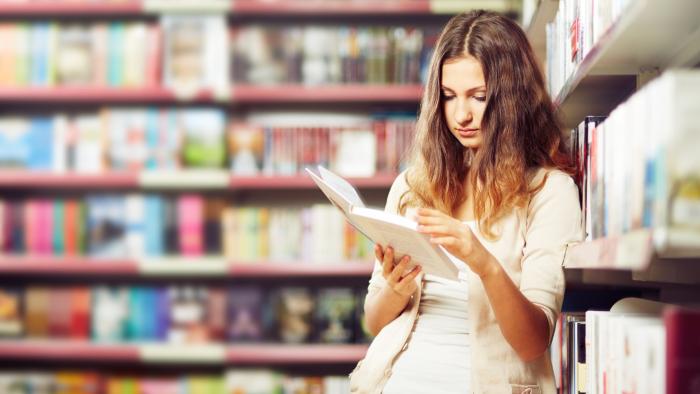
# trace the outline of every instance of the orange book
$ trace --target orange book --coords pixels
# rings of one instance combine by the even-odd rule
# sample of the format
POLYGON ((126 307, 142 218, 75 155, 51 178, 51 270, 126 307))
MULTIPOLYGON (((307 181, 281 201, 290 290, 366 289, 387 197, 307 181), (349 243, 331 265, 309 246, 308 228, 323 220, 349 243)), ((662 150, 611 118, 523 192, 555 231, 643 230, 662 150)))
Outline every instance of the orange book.
POLYGON ((29 287, 26 292, 25 307, 25 324, 27 337, 44 338, 48 336, 49 331, 48 310, 50 297, 48 288, 42 287, 29 287))
POLYGON ((77 222, 77 205, 75 200, 66 200, 64 207, 64 224, 63 222, 64 240, 65 244, 64 249, 65 254, 69 256, 73 256, 77 254, 77 222))

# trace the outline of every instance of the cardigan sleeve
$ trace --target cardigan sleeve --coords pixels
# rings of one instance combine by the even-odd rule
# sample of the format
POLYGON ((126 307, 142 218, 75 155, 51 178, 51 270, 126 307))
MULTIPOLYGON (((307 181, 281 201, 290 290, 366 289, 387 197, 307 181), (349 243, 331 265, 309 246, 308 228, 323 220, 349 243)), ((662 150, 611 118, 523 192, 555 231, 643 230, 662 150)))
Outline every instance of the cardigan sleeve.
MULTIPOLYGON (((547 178, 543 187, 531 199, 527 208, 525 243, 521 263, 521 272, 520 290, 527 299, 543 310, 548 320, 550 342, 552 337, 557 317, 561 309, 565 285, 563 266, 564 259, 568 246, 580 242, 583 238, 580 207, 577 187, 570 176, 558 170, 548 171, 540 170, 547 178)), ((542 178, 538 176, 536 181, 542 178)))
MULTIPOLYGON (((385 212, 398 214, 398 209, 400 198, 408 189, 408 185, 406 181, 406 170, 397 176, 390 189, 385 207, 385 212)), ((379 260, 375 259, 374 268, 369 282, 368 293, 371 294, 382 289, 386 283, 386 281, 382 274, 382 266, 379 260)))

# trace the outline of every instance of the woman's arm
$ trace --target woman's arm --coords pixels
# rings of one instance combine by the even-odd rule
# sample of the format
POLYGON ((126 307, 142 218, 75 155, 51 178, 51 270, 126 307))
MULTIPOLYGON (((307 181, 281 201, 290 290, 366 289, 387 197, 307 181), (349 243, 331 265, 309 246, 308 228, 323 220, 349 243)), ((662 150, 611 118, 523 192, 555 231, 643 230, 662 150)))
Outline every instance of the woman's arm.
POLYGON ((365 300, 364 308, 366 326, 372 335, 377 335, 382 328, 392 321, 403 311, 417 287, 415 279, 420 272, 420 266, 414 267, 407 275, 401 276, 407 267, 410 258, 405 256, 396 264, 394 264, 393 248, 382 249, 381 245, 375 245, 375 256, 382 265, 382 275, 386 282, 379 290, 369 293, 365 300))
POLYGON ((518 286, 512 281, 496 258, 483 246, 467 225, 436 210, 420 209, 418 213, 419 230, 431 235, 431 241, 444 247, 451 253, 466 263, 474 273, 480 277, 501 330, 505 338, 521 358, 526 361, 539 357, 545 352, 552 335, 564 292, 564 281, 562 264, 567 245, 581 241, 583 234, 581 227, 581 214, 576 186, 568 175, 555 171, 550 173, 543 187, 531 200, 527 210, 525 242, 521 264, 522 270, 518 286))
POLYGON ((523 361, 531 361, 541 356, 547 349, 549 342, 549 325, 544 311, 527 299, 516 286, 500 264, 493 255, 489 254, 486 258, 492 261, 484 265, 489 268, 480 277, 491 306, 502 333, 507 341, 523 361))
POLYGON ((451 253, 467 264, 474 273, 480 277, 502 333, 509 344, 525 362, 535 359, 543 354, 549 344, 549 326, 545 313, 523 295, 494 256, 483 246, 467 225, 437 210, 423 208, 418 210, 417 218, 420 231, 431 235, 431 242, 441 245, 451 253))

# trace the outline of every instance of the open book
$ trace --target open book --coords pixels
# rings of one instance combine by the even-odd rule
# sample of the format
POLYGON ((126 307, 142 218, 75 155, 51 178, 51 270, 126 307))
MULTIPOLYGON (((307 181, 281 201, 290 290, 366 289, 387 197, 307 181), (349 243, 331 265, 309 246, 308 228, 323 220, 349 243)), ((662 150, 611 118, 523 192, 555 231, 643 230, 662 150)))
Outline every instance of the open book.
POLYGON ((389 246, 394 248, 396 261, 405 255, 411 256, 409 269, 416 265, 420 265, 425 273, 453 280, 459 280, 459 267, 465 264, 446 251, 443 247, 430 243, 428 235, 417 232, 417 223, 407 218, 378 209, 365 207, 361 198, 353 186, 346 180, 321 166, 318 166, 318 173, 306 167, 306 170, 319 187, 332 203, 340 209, 350 224, 374 242, 385 248, 389 246))

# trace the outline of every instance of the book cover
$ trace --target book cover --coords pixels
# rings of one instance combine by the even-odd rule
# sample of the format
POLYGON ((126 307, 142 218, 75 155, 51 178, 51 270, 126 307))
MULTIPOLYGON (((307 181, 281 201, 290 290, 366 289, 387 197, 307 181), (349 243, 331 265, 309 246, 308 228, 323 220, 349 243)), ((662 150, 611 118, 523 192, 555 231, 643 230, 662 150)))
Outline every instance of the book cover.
POLYGON ((312 339, 313 331, 313 314, 315 307, 315 299, 310 290, 306 288, 296 287, 285 287, 274 291, 271 300, 272 310, 274 313, 274 320, 272 333, 274 338, 286 343, 307 343, 312 339))
POLYGON ((58 30, 56 44, 55 75, 56 84, 65 86, 76 85, 88 85, 94 82, 94 72, 95 57, 93 45, 94 43, 91 27, 85 24, 62 24, 58 30))
POLYGON ((4 287, 0 289, 0 337, 19 337, 23 332, 23 326, 22 315, 23 317, 22 300, 23 292, 21 289, 12 287, 4 287))
POLYGON ((317 295, 316 307, 314 316, 315 330, 318 342, 325 343, 352 343, 354 336, 355 322, 356 298, 353 289, 341 287, 335 288, 323 288, 318 290, 317 295))
POLYGON ((49 333, 49 309, 50 289, 43 287, 28 287, 25 292, 25 333, 27 337, 38 338, 46 338, 49 333))
POLYGON ((350 183, 319 165, 319 175, 307 168, 307 172, 333 204, 342 211, 348 221, 358 230, 374 242, 386 247, 393 246, 397 260, 406 255, 411 256, 410 270, 414 265, 420 265, 425 273, 435 275, 454 280, 459 280, 459 269, 466 265, 454 257, 443 248, 430 243, 429 236, 418 232, 416 223, 408 218, 386 212, 382 210, 365 207, 361 198, 355 189, 350 183))
POLYGON ((232 342, 255 342, 263 340, 263 320, 262 311, 264 307, 264 294, 262 288, 255 286, 236 286, 229 290, 228 303, 228 340, 232 342))
POLYGON ((184 139, 184 144, 182 154, 184 159, 184 163, 189 167, 212 168, 220 168, 224 166, 226 157, 225 130, 225 117, 223 111, 215 109, 189 109, 183 110, 180 114, 180 125, 184 139))
POLYGON ((666 394, 676 394, 700 391, 700 335, 700 312, 696 309, 683 309, 676 307, 666 309, 663 317, 666 330, 666 394))
POLYGON ((122 287, 97 286, 92 290, 92 306, 91 321, 92 339, 96 342, 119 342, 126 340, 126 324, 129 313, 129 295, 128 290, 122 287))
POLYGON ((203 253, 204 217, 204 202, 202 196, 189 194, 179 196, 177 209, 179 241, 179 248, 180 252, 186 255, 200 255, 203 253))
POLYGON ((259 174, 263 170, 264 147, 264 131, 262 127, 252 125, 246 123, 234 122, 229 126, 228 136, 228 147, 231 172, 235 175, 242 175, 247 176, 259 174))

